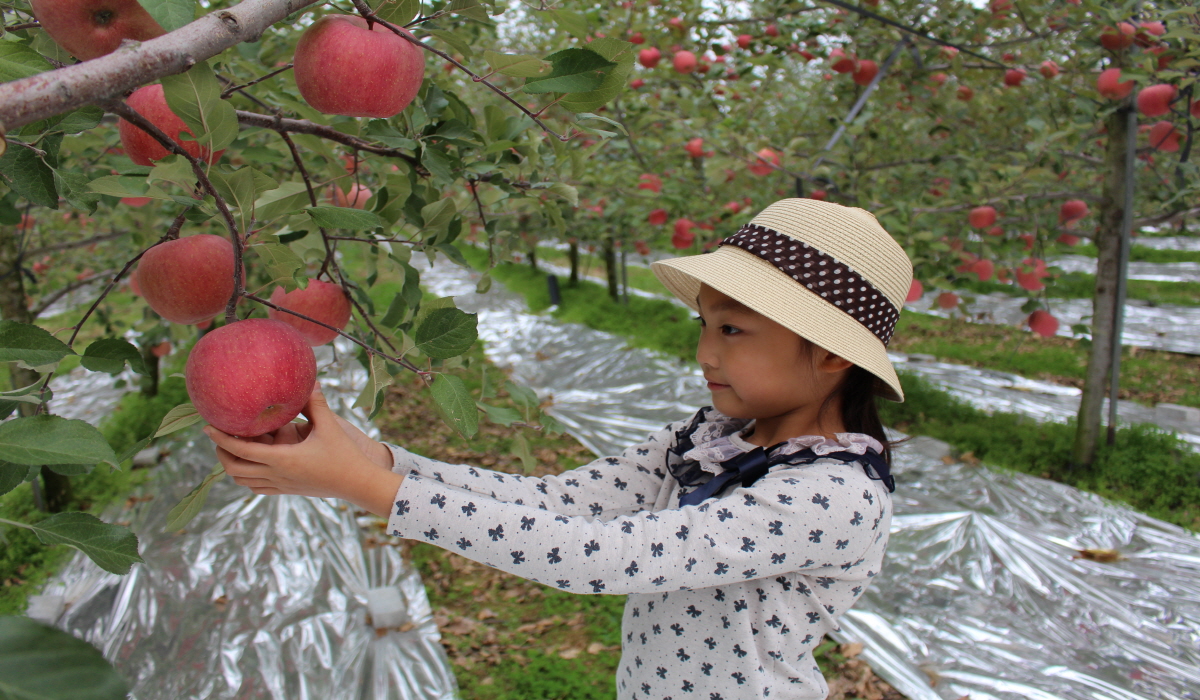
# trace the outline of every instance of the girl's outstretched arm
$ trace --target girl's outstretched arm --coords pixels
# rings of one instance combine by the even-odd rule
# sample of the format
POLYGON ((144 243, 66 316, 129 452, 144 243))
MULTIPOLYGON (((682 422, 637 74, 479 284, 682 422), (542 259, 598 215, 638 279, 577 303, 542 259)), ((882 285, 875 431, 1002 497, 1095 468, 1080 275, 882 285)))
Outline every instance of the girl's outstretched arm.
POLYGON ((341 499, 382 517, 387 517, 396 493, 404 479, 403 475, 392 472, 386 465, 391 463, 391 455, 384 446, 371 440, 356 439, 342 427, 337 416, 330 410, 323 394, 316 387, 302 413, 310 420, 307 427, 286 426, 276 433, 256 438, 236 438, 209 426, 203 430, 217 444, 217 455, 226 472, 239 484, 249 487, 254 493, 270 495, 290 494, 341 499))

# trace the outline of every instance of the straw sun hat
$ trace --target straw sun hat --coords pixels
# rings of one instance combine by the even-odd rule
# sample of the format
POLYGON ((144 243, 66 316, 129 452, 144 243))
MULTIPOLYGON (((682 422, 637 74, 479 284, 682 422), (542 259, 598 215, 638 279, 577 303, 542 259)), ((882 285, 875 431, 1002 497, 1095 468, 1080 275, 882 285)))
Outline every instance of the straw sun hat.
POLYGON ((708 285, 820 346, 871 372, 884 383, 879 396, 903 402, 903 391, 886 351, 912 280, 912 265, 902 247, 882 228, 873 215, 864 210, 811 199, 791 198, 773 203, 710 253, 655 262, 651 267, 661 282, 684 303, 698 312, 697 298, 702 284, 708 285))

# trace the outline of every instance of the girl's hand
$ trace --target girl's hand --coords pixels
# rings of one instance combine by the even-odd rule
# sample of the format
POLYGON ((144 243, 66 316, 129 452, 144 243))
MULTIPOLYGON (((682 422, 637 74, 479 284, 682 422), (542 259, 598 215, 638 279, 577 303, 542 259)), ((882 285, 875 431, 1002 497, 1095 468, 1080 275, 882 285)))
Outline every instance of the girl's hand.
POLYGON ((332 413, 319 389, 315 389, 303 412, 309 420, 309 424, 290 424, 270 434, 248 440, 228 435, 210 426, 203 430, 218 446, 217 455, 226 472, 239 484, 249 487, 255 494, 291 494, 342 499, 383 517, 390 511, 392 500, 404 477, 390 471, 391 456, 386 447, 372 440, 332 413))

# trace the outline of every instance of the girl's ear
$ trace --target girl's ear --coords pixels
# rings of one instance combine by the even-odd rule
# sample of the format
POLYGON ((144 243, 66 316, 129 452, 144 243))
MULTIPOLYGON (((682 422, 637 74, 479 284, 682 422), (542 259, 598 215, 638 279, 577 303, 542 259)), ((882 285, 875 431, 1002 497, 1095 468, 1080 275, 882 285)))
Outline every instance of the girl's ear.
POLYGON ((814 345, 813 349, 817 352, 816 365, 820 371, 828 373, 838 373, 853 367, 854 363, 821 347, 814 345))

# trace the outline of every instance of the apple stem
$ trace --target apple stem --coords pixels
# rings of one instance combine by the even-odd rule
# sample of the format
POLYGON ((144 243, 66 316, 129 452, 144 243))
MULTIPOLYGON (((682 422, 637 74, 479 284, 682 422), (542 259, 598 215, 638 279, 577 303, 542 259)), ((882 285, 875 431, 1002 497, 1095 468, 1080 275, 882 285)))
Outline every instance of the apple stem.
POLYGON ((417 39, 407 32, 396 26, 378 17, 371 9, 364 0, 351 0, 360 14, 368 23, 376 22, 388 29, 398 36, 440 57, 466 73, 475 82, 481 83, 511 103, 528 116, 541 128, 550 135, 564 142, 569 140, 569 135, 561 135, 554 131, 541 120, 538 115, 530 111, 500 88, 486 79, 479 76, 448 54, 417 39))
POLYGON ((222 93, 221 98, 225 99, 231 96, 235 92, 240 92, 245 89, 293 68, 293 63, 289 63, 284 66, 244 84, 227 87, 222 93))
POLYGON ((340 329, 290 309, 282 307, 249 292, 243 292, 243 297, 278 311, 290 314, 306 321, 311 322, 329 330, 333 330, 339 335, 347 339, 366 350, 369 354, 377 355, 414 372, 427 382, 431 381, 432 372, 422 370, 403 358, 389 355, 365 343, 340 329))

